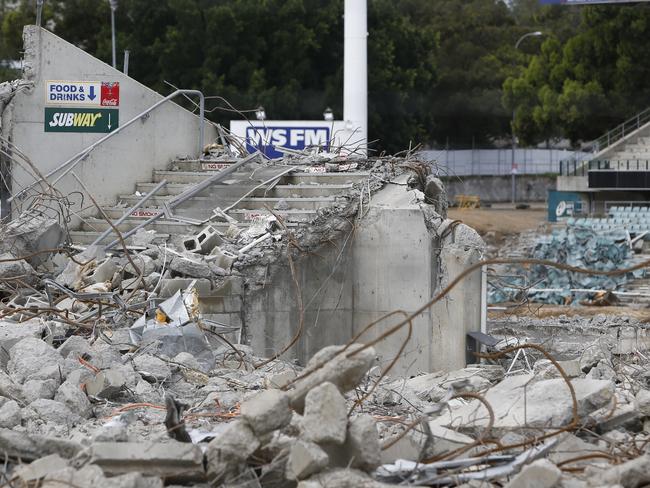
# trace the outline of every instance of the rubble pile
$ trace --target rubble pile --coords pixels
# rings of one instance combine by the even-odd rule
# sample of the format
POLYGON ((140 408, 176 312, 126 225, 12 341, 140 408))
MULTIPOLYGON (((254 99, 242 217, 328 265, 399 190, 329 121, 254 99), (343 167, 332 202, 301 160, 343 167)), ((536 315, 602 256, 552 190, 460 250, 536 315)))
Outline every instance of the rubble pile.
MULTIPOLYGON (((624 291, 627 280, 645 277, 645 270, 641 269, 631 273, 608 276, 584 274, 541 265, 533 265, 523 270, 521 266, 509 265, 499 270, 499 274, 505 278, 490 280, 489 301, 493 303, 528 300, 541 303, 556 304, 575 304, 592 299, 600 292, 607 291, 624 291)), ((629 233, 623 230, 613 231, 606 233, 596 231, 584 226, 571 225, 561 229, 554 229, 550 235, 539 236, 532 244, 527 256, 533 259, 547 260, 575 267, 600 271, 612 271, 633 266, 635 260, 629 233)))
POLYGON ((192 235, 175 235, 166 241, 144 228, 127 243, 117 231, 118 245, 70 246, 66 227, 41 200, 15 220, 1 227, 0 266, 0 452, 4 454, 3 481, 12 486, 150 488, 164 486, 334 487, 429 486, 641 486, 650 481, 647 465, 650 393, 641 328, 630 327, 625 349, 600 342, 592 348, 552 351, 561 363, 534 347, 521 356, 508 340, 495 357, 457 371, 422 374, 407 378, 391 377, 391 369, 381 371, 374 347, 357 343, 328 346, 313 355, 304 368, 282 359, 255 357, 240 328, 219 322, 202 309, 201 295, 240 279, 249 288, 263 287, 266 265, 295 251, 308 252, 348 230, 367 197, 403 170, 415 174, 407 182, 418 200, 432 205, 438 218, 447 211, 444 190, 430 170, 418 162, 379 158, 350 162, 314 155, 294 155, 283 160, 326 171, 367 170, 372 176, 323 209, 306 226, 285 220, 271 210, 247 228, 240 228, 226 210, 214 209, 213 218, 192 235), (215 222, 230 224, 226 233, 216 229, 215 222))

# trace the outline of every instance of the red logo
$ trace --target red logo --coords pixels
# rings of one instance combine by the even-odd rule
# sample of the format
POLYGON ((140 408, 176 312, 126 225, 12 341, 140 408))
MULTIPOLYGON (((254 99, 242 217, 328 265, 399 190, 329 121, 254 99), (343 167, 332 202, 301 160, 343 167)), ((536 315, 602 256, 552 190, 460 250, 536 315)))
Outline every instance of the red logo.
POLYGON ((101 82, 101 106, 110 106, 115 107, 119 106, 119 82, 101 82))

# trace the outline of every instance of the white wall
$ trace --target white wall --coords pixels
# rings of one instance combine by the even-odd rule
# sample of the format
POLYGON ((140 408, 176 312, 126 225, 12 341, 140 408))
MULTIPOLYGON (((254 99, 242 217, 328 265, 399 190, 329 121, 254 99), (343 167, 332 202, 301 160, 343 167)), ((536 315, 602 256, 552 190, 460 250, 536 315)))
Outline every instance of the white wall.
MULTIPOLYGON (((44 133, 45 84, 47 80, 92 81, 118 81, 120 85, 119 120, 122 125, 161 99, 161 95, 46 30, 35 26, 26 26, 24 32, 25 60, 24 77, 34 82, 34 89, 17 94, 12 101, 11 121, 3 127, 3 135, 8 136, 26 154, 42 173, 48 172, 104 135, 93 133, 44 133)), ((137 122, 94 150, 88 158, 77 166, 76 173, 88 187, 100 204, 113 204, 118 194, 134 192, 136 181, 150 181, 153 169, 166 169, 171 160, 179 156, 199 156, 199 118, 174 103, 166 103, 151 113, 148 119, 137 122)), ((14 192, 34 181, 32 177, 14 166, 12 182, 14 192)), ((68 174, 56 187, 65 194, 79 189, 78 183, 68 174)), ((206 125, 205 141, 209 144, 216 136, 214 127, 206 125)))

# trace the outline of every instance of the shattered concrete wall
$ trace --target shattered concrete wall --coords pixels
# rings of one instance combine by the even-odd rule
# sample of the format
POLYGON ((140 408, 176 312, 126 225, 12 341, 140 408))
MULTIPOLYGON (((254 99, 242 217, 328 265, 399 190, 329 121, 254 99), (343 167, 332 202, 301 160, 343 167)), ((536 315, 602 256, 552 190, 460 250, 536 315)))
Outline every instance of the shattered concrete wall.
MULTIPOLYGON (((4 117, 3 136, 10 137, 14 144, 23 150, 42 173, 46 173, 107 134, 93 133, 44 133, 44 115, 46 84, 47 80, 93 81, 120 82, 119 120, 122 125, 161 99, 161 95, 46 30, 35 26, 26 26, 24 32, 24 79, 33 83, 33 89, 19 91, 9 103, 9 117, 4 117)), ((135 181, 150 179, 153 169, 165 169, 176 156, 196 155, 198 151, 199 118, 174 103, 161 106, 140 122, 134 124, 93 151, 86 160, 79 164, 75 172, 88 187, 100 204, 114 204, 118 193, 133 193, 135 181)), ((13 167, 13 191, 33 182, 33 178, 17 167, 13 167)), ((75 180, 69 175, 56 185, 64 195, 79 189, 75 180)), ((209 141, 215 137, 214 127, 207 125, 205 141, 209 141)))
MULTIPOLYGON (((353 226, 354 218, 341 218, 339 239, 327 241, 316 251, 301 255, 294 267, 305 311, 304 330, 292 352, 302 365, 317 350, 327 345, 345 343, 372 322, 395 310, 412 313, 433 297, 466 267, 480 260, 484 243, 470 227, 453 224, 436 213, 431 206, 416 200, 416 192, 407 192, 402 185, 389 185, 372 196, 370 204, 364 206, 363 217, 353 226)), ((412 336, 396 366, 399 374, 465 367, 465 336, 467 332, 481 330, 482 275, 478 270, 466 279, 444 299, 414 319, 412 336)), ((245 295, 243 315, 251 345, 258 354, 271 355, 288 343, 298 330, 300 313, 293 276, 287 262, 278 261, 259 272, 256 288, 245 295)), ((381 365, 385 366, 395 357, 406 336, 407 328, 403 329, 375 346, 381 365)), ((360 338, 360 342, 368 342, 398 323, 405 315, 395 315, 379 324, 360 338)))

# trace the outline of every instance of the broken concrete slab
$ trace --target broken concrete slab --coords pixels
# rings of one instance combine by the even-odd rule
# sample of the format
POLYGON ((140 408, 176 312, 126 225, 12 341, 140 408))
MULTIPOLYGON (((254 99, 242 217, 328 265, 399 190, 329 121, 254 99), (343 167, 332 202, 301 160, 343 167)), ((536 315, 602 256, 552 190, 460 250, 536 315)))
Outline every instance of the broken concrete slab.
POLYGON ((200 448, 193 444, 183 443, 170 440, 164 443, 158 442, 97 442, 90 445, 86 451, 90 463, 100 467, 105 475, 114 476, 129 473, 138 473, 145 476, 161 477, 171 481, 202 481, 205 477, 205 472, 203 466, 203 455, 200 448))
POLYGON ((111 477, 105 477, 103 471, 99 467, 92 465, 87 465, 78 470, 69 467, 46 475, 43 481, 39 486, 43 488, 60 488, 61 486, 84 487, 121 488, 163 488, 163 482, 160 478, 144 476, 139 473, 132 473, 111 477))
POLYGON ((309 391, 305 399, 304 415, 301 424, 303 438, 310 441, 320 444, 326 443, 341 444, 345 442, 347 430, 347 408, 345 400, 336 386, 328 381, 309 391))
POLYGON ((68 467, 68 461, 64 459, 57 454, 52 454, 36 460, 27 465, 21 465, 16 468, 13 475, 21 481, 25 483, 34 482, 39 480, 52 473, 59 471, 68 467))
MULTIPOLYGON (((533 375, 520 375, 507 378, 502 382, 488 390, 484 397, 490 404, 494 411, 495 420, 493 428, 498 436, 510 430, 540 427, 558 427, 568 424, 572 418, 572 402, 568 387, 562 379, 535 381, 533 375)), ((578 415, 582 417, 608 404, 614 393, 614 384, 609 381, 582 379, 574 379, 572 383, 576 394, 578 405, 578 415)), ((484 406, 477 401, 473 401, 467 404, 452 408, 450 412, 444 411, 442 415, 433 421, 434 424, 452 428, 459 427, 461 432, 468 432, 487 426, 489 418, 484 406)))
POLYGON ((637 458, 616 466, 598 467, 588 467, 584 473, 589 479, 591 486, 622 486, 626 488, 639 488, 647 485, 650 481, 650 457, 647 453, 637 458))
POLYGON ((371 347, 360 350, 366 346, 359 344, 353 344, 343 353, 344 346, 329 346, 322 349, 313 356, 289 393, 292 407, 301 413, 304 407, 305 397, 311 389, 326 382, 334 383, 341 392, 347 392, 356 386, 374 363, 376 356, 375 350, 371 347))
POLYGON ((505 488, 551 488, 556 487, 562 473, 558 467, 554 464, 546 459, 539 459, 526 466, 506 484, 505 488))
POLYGON ((66 459, 69 459, 77 455, 82 449, 81 445, 73 441, 40 435, 32 435, 7 429, 0 429, 0 451, 11 457, 19 458, 26 462, 29 462, 51 454, 57 454, 66 459))
POLYGON ((304 479, 324 469, 329 464, 329 458, 326 452, 316 444, 311 442, 300 440, 292 443, 287 462, 286 477, 291 480, 299 480, 304 479))
POLYGON ((259 436, 284 427, 288 425, 291 420, 292 412, 289 406, 289 395, 279 390, 266 390, 242 403, 240 408, 241 416, 251 427, 254 433, 259 436))
POLYGON ((375 480, 365 473, 361 471, 353 469, 347 469, 341 468, 329 470, 316 474, 305 480, 298 483, 297 488, 387 488, 395 485, 382 483, 375 480))

